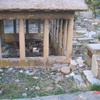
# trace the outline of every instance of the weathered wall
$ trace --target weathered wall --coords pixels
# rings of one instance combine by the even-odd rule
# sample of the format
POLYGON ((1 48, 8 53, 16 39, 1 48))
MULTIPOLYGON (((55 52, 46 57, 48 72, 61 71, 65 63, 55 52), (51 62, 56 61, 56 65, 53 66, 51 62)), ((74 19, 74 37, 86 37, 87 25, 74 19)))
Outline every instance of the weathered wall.
MULTIPOLYGON (((4 34, 4 42, 10 43, 11 42, 18 42, 19 40, 19 34, 4 34)), ((43 38, 43 33, 36 33, 32 34, 25 34, 25 39, 30 39, 43 38)))

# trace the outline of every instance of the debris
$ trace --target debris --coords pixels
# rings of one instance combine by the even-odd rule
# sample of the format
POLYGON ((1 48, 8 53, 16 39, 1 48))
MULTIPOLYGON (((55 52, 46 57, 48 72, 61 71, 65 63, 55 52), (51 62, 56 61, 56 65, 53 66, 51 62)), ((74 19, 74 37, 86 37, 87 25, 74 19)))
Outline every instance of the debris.
POLYGON ((23 97, 27 97, 27 93, 23 93, 22 95, 23 97))
POLYGON ((0 73, 4 72, 3 71, 3 69, 0 69, 0 73))
POLYGON ((36 88, 35 86, 35 90, 39 91, 40 89, 40 87, 38 85, 36 88))
POLYGON ((67 75, 68 74, 70 73, 70 68, 66 66, 62 67, 61 68, 61 72, 67 75))

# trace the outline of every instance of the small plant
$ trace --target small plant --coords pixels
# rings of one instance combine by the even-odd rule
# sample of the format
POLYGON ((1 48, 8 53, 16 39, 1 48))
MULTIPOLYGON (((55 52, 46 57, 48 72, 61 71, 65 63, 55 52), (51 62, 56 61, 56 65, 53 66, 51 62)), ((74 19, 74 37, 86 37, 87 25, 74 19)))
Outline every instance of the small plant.
POLYGON ((81 91, 77 88, 72 88, 74 89, 69 90, 69 93, 73 93, 81 91))
POLYGON ((94 84, 90 86, 90 91, 100 91, 100 84, 94 84))
POLYGON ((56 95, 63 94, 66 92, 61 89, 57 89, 59 90, 56 90, 54 94, 56 95))
POLYGON ((7 70, 9 69, 3 66, 1 67, 0 68, 5 71, 6 70, 7 70))

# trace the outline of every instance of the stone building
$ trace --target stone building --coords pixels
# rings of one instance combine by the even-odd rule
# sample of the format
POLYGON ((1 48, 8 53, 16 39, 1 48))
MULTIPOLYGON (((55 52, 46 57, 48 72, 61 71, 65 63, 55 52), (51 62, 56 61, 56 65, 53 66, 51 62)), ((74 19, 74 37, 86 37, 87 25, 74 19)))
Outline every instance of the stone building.
POLYGON ((85 11, 88 9, 86 3, 85 5, 84 0, 0 0, 0 66, 13 66, 11 67, 20 66, 42 66, 45 64, 52 64, 56 62, 61 62, 65 60, 69 61, 70 57, 71 57, 72 47, 73 30, 74 16, 75 11, 85 11), (13 31, 11 34, 10 32, 6 33, 9 27, 11 28, 9 22, 10 21, 12 21, 12 25, 13 31), (17 54, 18 54, 20 55, 14 57, 12 53, 13 51, 17 54), (26 52, 30 52, 28 54, 30 53, 30 56, 26 56, 26 52), (4 56, 4 54, 6 54, 9 56, 4 56), (16 48, 16 50, 12 50, 14 48, 16 48), (19 51, 17 53, 14 51, 19 51), (41 48, 38 47, 41 45, 41 48), (7 30, 5 29, 7 26, 7 30), (12 49, 11 50, 7 50, 10 49, 12 49), (42 51, 41 52, 41 53, 38 52, 42 51), (5 51, 6 48, 6 53, 5 51))

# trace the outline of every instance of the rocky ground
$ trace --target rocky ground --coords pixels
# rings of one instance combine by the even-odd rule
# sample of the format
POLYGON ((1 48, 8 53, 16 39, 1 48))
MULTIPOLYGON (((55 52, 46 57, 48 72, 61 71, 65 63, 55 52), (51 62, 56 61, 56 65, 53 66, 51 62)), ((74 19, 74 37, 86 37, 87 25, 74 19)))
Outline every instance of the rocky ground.
MULTIPOLYGON (((51 68, 47 70, 42 67, 26 68, 9 68, 1 67, 0 70, 0 99, 5 98, 11 98, 9 99, 18 98, 26 98, 39 96, 43 96, 61 94, 71 92, 71 93, 79 91, 86 91, 89 89, 85 81, 82 77, 83 71, 85 70, 89 70, 90 68, 84 62, 84 55, 86 52, 86 50, 84 44, 91 42, 90 40, 86 41, 80 41, 76 40, 80 37, 77 38, 77 36, 82 36, 82 37, 90 34, 91 33, 78 35, 81 33, 76 33, 75 31, 73 42, 73 51, 72 58, 69 65, 65 63, 63 64, 54 64, 51 68)), ((94 27, 90 27, 90 22, 91 23, 93 23, 90 19, 90 21, 85 19, 86 20, 83 20, 75 22, 75 26, 74 28, 78 28, 76 26, 80 26, 81 28, 86 27, 84 28, 88 27, 88 30, 92 28, 95 29, 97 34, 93 35, 93 40, 96 40, 97 43, 97 38, 94 37, 100 32, 97 26, 99 26, 100 25, 98 22, 95 26, 94 24, 93 25, 91 24, 94 27), (96 29, 97 27, 97 31, 96 29)), ((99 39, 99 34, 98 36, 98 41, 99 39)))
MULTIPOLYGON (((70 92, 79 91, 85 91, 87 86, 86 85, 79 75, 80 75, 80 72, 84 70, 87 66, 86 65, 82 66, 79 68, 76 66, 64 64, 54 64, 49 71, 48 69, 48 71, 44 69, 39 67, 29 68, 6 68, 2 67, 0 70, 0 98, 17 98, 22 97, 20 98, 27 97, 32 97, 48 95, 59 94, 70 92), (73 77, 74 76, 76 77, 73 77)), ((73 64, 73 61, 72 62, 73 64)))

